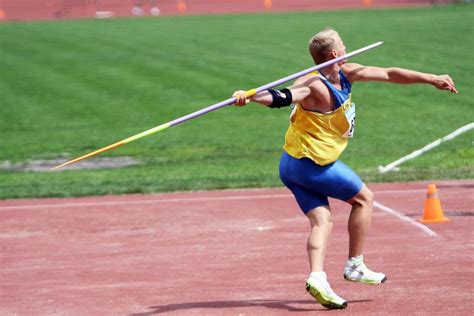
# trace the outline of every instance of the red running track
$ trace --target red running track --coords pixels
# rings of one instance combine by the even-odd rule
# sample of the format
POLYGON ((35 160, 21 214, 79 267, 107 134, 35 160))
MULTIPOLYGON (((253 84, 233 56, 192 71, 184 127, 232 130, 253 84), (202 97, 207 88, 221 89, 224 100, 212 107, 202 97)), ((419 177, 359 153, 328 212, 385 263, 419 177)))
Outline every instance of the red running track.
MULTIPOLYGON (((388 7, 413 6, 430 5, 434 3, 445 3, 452 2, 452 0, 327 0, 245 0, 231 1, 209 0, 157 0, 162 15, 172 15, 187 14, 191 15, 262 12, 310 11, 372 7, 388 7)), ((0 20, 14 21, 21 20, 39 20, 58 19, 91 18, 95 16, 97 12, 112 12, 113 16, 130 16, 135 0, 0 0, 0 20)), ((149 15, 149 1, 145 1, 144 14, 149 15)))
MULTIPOLYGON (((0 200, 0 315, 270 315, 304 314, 326 311, 305 292, 304 281, 308 273, 305 245, 309 226, 287 189, 257 189, 207 192, 93 197, 70 199, 0 200)), ((356 315, 430 315, 437 314, 468 315, 473 309, 474 275, 473 265, 474 181, 436 182, 445 214, 452 222, 429 225, 434 237, 411 222, 401 220, 401 216, 414 220, 421 218, 427 183, 391 184, 375 184, 370 186, 375 193, 378 206, 398 211, 398 216, 376 209, 365 255, 368 265, 387 274, 389 280, 381 286, 370 286, 343 281, 342 274, 348 240, 346 229, 349 207, 340 202, 332 201, 334 227, 326 260, 326 270, 333 288, 349 302, 348 310, 332 313, 356 315)))

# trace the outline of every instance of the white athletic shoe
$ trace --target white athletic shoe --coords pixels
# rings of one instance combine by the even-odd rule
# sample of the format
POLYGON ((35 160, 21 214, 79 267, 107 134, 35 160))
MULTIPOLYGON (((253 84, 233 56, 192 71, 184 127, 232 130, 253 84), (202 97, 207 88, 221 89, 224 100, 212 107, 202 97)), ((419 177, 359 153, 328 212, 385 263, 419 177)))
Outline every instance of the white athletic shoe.
POLYGON ((358 282, 368 284, 381 284, 387 280, 385 274, 372 271, 362 262, 357 265, 353 264, 348 260, 345 267, 344 272, 344 278, 349 281, 358 282))
POLYGON ((153 16, 159 16, 161 12, 159 8, 157 7, 152 7, 150 11, 150 14, 153 16))
POLYGON ((345 309, 348 305, 347 301, 338 296, 332 289, 326 279, 317 279, 310 276, 306 281, 306 289, 309 293, 312 296, 316 299, 318 303, 329 309, 345 309))

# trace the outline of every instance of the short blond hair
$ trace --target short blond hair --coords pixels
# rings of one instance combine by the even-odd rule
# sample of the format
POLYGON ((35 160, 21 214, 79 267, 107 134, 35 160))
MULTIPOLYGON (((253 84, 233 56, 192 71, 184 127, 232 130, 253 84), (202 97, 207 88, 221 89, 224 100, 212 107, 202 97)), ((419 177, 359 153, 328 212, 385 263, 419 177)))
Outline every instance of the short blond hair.
POLYGON ((315 35, 310 39, 309 46, 309 51, 315 63, 319 64, 326 61, 329 52, 335 47, 336 39, 339 35, 332 27, 327 27, 315 35))

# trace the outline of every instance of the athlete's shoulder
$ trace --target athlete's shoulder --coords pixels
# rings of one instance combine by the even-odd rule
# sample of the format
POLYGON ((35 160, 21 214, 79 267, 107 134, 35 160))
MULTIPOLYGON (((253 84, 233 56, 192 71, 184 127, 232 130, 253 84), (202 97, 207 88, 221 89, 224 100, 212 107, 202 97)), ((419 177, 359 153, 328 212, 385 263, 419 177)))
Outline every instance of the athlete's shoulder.
POLYGON ((343 65, 342 64, 341 69, 342 71, 349 81, 352 82, 357 81, 358 77, 358 76, 366 67, 360 64, 354 63, 347 63, 343 65))
POLYGON ((295 81, 295 85, 299 85, 308 87, 309 88, 313 91, 324 86, 319 75, 319 73, 315 72, 302 76, 295 81))
POLYGON ((309 85, 312 83, 320 80, 319 73, 317 72, 312 72, 310 73, 305 75, 299 78, 295 81, 295 84, 304 84, 309 85))
POLYGON ((344 73, 344 74, 348 75, 354 71, 356 71, 356 70, 364 67, 363 65, 355 63, 347 63, 343 65, 342 64, 341 68, 344 73))

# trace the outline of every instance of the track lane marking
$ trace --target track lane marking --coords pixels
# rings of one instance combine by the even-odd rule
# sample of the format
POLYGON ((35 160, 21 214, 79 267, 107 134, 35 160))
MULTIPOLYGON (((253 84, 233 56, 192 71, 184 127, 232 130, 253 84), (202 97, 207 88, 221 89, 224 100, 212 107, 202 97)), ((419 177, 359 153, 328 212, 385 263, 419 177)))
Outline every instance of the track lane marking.
POLYGON ((166 199, 157 199, 139 200, 131 201, 97 202, 64 203, 59 203, 32 205, 10 206, 1 206, 0 211, 16 209, 25 209, 58 208, 72 208, 90 206, 103 206, 148 204, 165 203, 197 202, 202 201, 218 201, 241 200, 261 199, 278 198, 288 198, 293 196, 290 194, 278 194, 276 195, 249 195, 233 196, 211 197, 176 198, 166 199))
POLYGON ((408 223, 420 229, 428 235, 432 237, 440 238, 440 236, 436 233, 426 226, 401 213, 395 210, 385 206, 376 201, 374 201, 374 207, 378 209, 396 217, 403 221, 408 223))
MULTIPOLYGON (((287 194, 276 194, 254 195, 239 195, 231 196, 209 197, 172 198, 158 199, 136 200, 110 201, 83 202, 71 203, 55 203, 31 205, 20 205, 0 206, 0 211, 33 209, 50 208, 73 208, 87 206, 103 206, 126 205, 148 204, 159 203, 173 203, 201 201, 216 201, 239 200, 261 199, 274 198, 288 198, 293 196, 289 193, 287 194)), ((374 193, 381 194, 389 193, 390 194, 412 193, 425 192, 426 190, 414 189, 416 190, 381 190, 379 191, 373 190, 374 193)))
MULTIPOLYGON (((131 205, 169 203, 196 202, 203 201, 221 201, 244 200, 248 200, 257 199, 262 200, 271 198, 272 199, 282 199, 292 198, 292 194, 266 194, 262 195, 241 195, 231 196, 209 197, 172 198, 166 199, 157 199, 122 201, 106 201, 71 203, 66 203, 30 205, 6 206, 0 206, 0 211, 17 210, 45 209, 58 208, 74 208, 89 207, 104 206, 127 205, 131 205)), ((416 227, 430 236, 439 238, 439 235, 424 225, 403 214, 376 201, 374 201, 374 208, 376 208, 416 227)), ((379 194, 384 193, 405 193, 424 192, 425 190, 383 190, 379 191, 375 191, 373 192, 379 194)))

